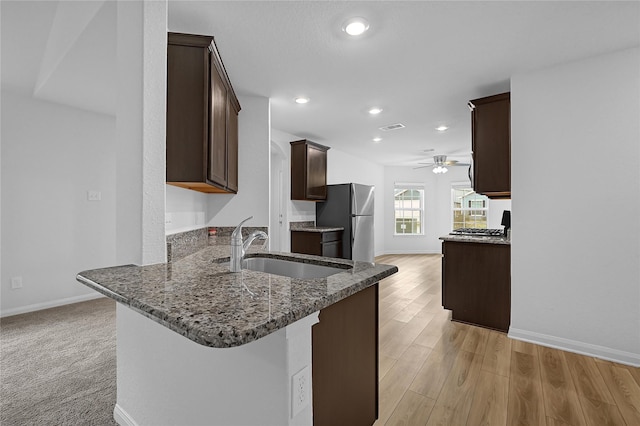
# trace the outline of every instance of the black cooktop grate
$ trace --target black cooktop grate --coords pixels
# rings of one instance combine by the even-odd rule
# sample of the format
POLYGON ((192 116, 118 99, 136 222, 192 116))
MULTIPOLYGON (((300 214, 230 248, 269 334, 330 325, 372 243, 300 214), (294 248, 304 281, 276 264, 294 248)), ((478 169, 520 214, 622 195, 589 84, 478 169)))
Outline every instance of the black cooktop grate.
POLYGON ((505 232, 501 229, 490 229, 468 228, 459 228, 450 232, 450 235, 467 235, 490 236, 503 236, 505 232))

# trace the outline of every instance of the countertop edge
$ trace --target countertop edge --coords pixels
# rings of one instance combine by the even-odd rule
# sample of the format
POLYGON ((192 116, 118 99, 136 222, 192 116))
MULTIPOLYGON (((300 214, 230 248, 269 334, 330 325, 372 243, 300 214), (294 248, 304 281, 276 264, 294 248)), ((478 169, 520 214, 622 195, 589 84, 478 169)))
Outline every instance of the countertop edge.
POLYGON ((327 232, 344 231, 344 227, 302 227, 298 228, 289 230, 292 232, 311 232, 322 233, 327 232))
MULTIPOLYGON (((314 303, 292 310, 285 315, 251 328, 243 329, 238 329, 234 327, 217 327, 204 330, 200 328, 191 326, 180 321, 180 317, 173 318, 170 314, 162 313, 140 300, 129 299, 84 276, 85 271, 78 273, 76 277, 77 281, 126 306, 159 324, 203 346, 215 348, 227 348, 240 346, 264 337, 305 317, 338 302, 375 284, 398 271, 397 266, 374 263, 372 267, 383 267, 383 269, 368 277, 337 292, 322 298, 314 303)), ((353 267, 355 262, 342 259, 332 259, 328 261, 323 258, 315 256, 277 253, 262 252, 249 255, 248 257, 270 257, 286 259, 294 257, 305 263, 320 264, 340 264, 346 267, 353 267)), ((122 267, 141 268, 136 265, 120 265, 122 267)))
POLYGON ((511 245, 511 240, 504 237, 487 236, 467 235, 448 235, 446 236, 439 237, 440 240, 445 241, 453 242, 470 243, 489 244, 506 245, 511 245))

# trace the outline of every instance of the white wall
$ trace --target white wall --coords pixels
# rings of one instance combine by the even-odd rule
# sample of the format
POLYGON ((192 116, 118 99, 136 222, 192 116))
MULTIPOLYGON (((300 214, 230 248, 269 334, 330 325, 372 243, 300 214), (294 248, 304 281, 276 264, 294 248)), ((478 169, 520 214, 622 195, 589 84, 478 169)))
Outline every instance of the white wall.
POLYGON ((513 205, 512 268, 512 312, 510 336, 640 366, 640 223, 636 217, 640 207, 640 50, 636 48, 515 76, 511 79, 512 137, 512 201, 513 205))
MULTIPOLYGON (((384 167, 378 164, 367 161, 331 147, 331 143, 323 140, 322 144, 330 147, 327 157, 327 184, 352 183, 359 183, 367 185, 374 185, 376 197, 375 206, 375 255, 384 254, 384 235, 383 231, 385 214, 384 207, 384 199, 382 195, 384 167)), ((308 221, 315 221, 315 202, 309 201, 290 201, 290 187, 291 183, 290 164, 290 141, 305 139, 276 129, 271 129, 271 140, 278 145, 287 156, 287 165, 284 175, 285 196, 287 207, 287 222, 308 221)), ((282 247, 282 251, 290 251, 290 240, 287 238, 282 247)))
MULTIPOLYGON (((74 277, 80 270, 109 266, 119 263, 155 263, 165 261, 164 214, 164 162, 166 38, 167 2, 153 2, 117 2, 117 15, 92 29, 105 38, 117 39, 117 52, 101 51, 107 60, 117 64, 118 106, 114 116, 63 105, 68 99, 57 99, 58 103, 45 102, 34 97, 29 89, 23 88, 20 95, 3 90, 2 155, 2 229, 2 316, 98 297, 98 293, 78 283, 74 277), (11 290, 10 277, 23 277, 23 289, 11 290), (100 191, 101 201, 87 201, 87 190, 100 191)), ((60 76, 56 83, 49 81, 48 93, 82 92, 70 76, 60 76)), ((83 14, 64 13, 55 17, 60 25, 72 28, 85 25, 83 14)), ((29 5, 31 14, 45 20, 53 10, 41 3, 29 5)), ((91 56, 80 50, 82 60, 74 61, 74 70, 91 70, 91 56)), ((15 39, 7 39, 13 53, 24 35, 15 33, 15 39)), ((86 93, 83 105, 102 104, 86 93)), ((34 62, 24 60, 30 67, 24 73, 34 75, 34 62)), ((93 84, 111 87, 108 82, 96 79, 93 84)), ((24 55, 33 54, 25 48, 24 55)))
POLYGON ((82 270, 107 266, 115 264, 116 189, 115 184, 115 117, 80 110, 3 91, 2 96, 2 204, 3 208, 1 252, 2 260, 1 312, 3 316, 85 299, 99 295, 75 280, 75 275, 82 270), (11 290, 10 277, 23 277, 23 288, 11 290), (88 190, 101 191, 101 201, 87 201, 88 190))
POLYGON ((450 167, 448 172, 444 174, 434 174, 430 168, 415 169, 411 167, 398 167, 386 166, 384 170, 384 195, 385 201, 384 252, 388 254, 397 253, 441 253, 441 242, 438 238, 449 233, 452 225, 451 206, 451 183, 468 182, 467 167, 450 167), (395 228, 394 221, 394 187, 396 183, 423 183, 425 191, 424 222, 425 224, 424 235, 416 236, 394 235, 395 228))
POLYGON ((270 132, 270 107, 268 98, 252 96, 237 96, 241 106, 238 125, 239 150, 238 155, 238 194, 210 194, 207 201, 208 226, 237 226, 241 220, 253 215, 253 219, 247 222, 247 226, 269 227, 269 194, 270 132))
MULTIPOLYGON (((286 156, 286 164, 283 175, 284 191, 283 191, 285 199, 287 222, 311 221, 315 221, 315 202, 309 201, 291 201, 291 176, 290 155, 291 151, 290 142, 303 139, 305 139, 276 129, 271 129, 271 138, 272 142, 278 145, 286 156)), ((282 251, 290 251, 290 241, 288 237, 283 243, 282 251)))
POLYGON ((202 228, 206 226, 206 214, 209 194, 165 184, 166 198, 165 231, 167 235, 202 228))
POLYGON ((166 262, 165 223, 165 190, 166 74, 167 16, 167 1, 144 2, 136 1, 127 2, 119 1, 117 5, 117 26, 111 28, 117 32, 117 91, 116 134, 117 161, 116 166, 116 236, 116 263, 152 264, 166 262))
POLYGON ((374 253, 376 256, 384 254, 384 231, 385 215, 383 191, 384 185, 384 166, 370 162, 346 153, 333 148, 328 151, 327 163, 327 184, 356 183, 375 186, 374 223, 374 234, 375 244, 374 253))
POLYGON ((201 228, 207 226, 236 226, 243 219, 250 216, 254 217, 245 225, 265 227, 269 226, 269 196, 270 122, 270 107, 268 98, 252 96, 238 96, 241 107, 238 119, 238 136, 239 140, 238 165, 239 190, 237 194, 206 194, 191 190, 166 185, 166 233, 171 234, 201 228))

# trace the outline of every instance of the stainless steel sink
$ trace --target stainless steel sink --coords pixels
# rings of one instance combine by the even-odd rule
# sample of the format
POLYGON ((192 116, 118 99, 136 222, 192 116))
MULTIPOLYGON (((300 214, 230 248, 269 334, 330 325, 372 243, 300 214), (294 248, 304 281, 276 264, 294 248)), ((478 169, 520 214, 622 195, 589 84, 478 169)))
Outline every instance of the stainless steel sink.
POLYGON ((342 268, 306 263, 271 258, 259 257, 245 258, 242 263, 242 268, 250 270, 263 272, 271 274, 294 278, 303 279, 323 278, 348 270, 342 268))

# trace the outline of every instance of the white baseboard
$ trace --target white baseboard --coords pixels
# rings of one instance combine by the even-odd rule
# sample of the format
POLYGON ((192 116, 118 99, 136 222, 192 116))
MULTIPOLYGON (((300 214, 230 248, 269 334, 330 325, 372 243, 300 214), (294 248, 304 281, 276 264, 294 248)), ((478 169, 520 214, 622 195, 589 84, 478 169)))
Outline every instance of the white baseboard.
POLYGON ((640 354, 617 350, 605 347, 544 334, 527 331, 510 327, 507 337, 515 339, 553 348, 581 354, 598 358, 636 367, 640 367, 640 354))
POLYGON ((41 310, 65 305, 75 303, 91 300, 107 296, 105 296, 97 292, 92 292, 90 294, 61 299, 45 302, 4 310, 0 312, 0 317, 6 317, 41 310))
POLYGON ((114 414, 113 416, 115 421, 121 426, 138 426, 137 422, 123 409, 116 403, 114 410, 114 414))

